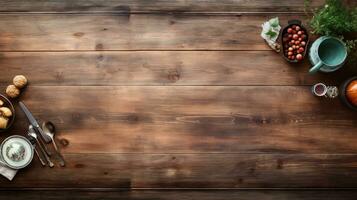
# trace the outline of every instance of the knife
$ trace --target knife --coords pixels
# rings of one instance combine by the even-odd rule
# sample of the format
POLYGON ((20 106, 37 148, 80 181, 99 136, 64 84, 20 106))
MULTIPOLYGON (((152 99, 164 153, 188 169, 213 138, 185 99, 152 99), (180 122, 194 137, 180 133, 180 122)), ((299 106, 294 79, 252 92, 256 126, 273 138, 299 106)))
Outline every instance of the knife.
POLYGON ((40 126, 32 114, 28 109, 23 102, 20 101, 19 104, 21 108, 25 114, 29 121, 32 126, 39 132, 46 143, 47 143, 51 142, 51 138, 45 134, 44 133, 40 126))

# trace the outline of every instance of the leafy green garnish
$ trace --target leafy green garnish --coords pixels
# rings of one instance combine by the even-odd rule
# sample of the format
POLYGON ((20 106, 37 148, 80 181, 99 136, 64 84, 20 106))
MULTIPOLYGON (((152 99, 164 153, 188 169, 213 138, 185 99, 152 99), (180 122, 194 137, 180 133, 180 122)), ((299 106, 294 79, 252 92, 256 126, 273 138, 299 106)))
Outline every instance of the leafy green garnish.
POLYGON ((269 20, 270 25, 275 28, 279 26, 279 22, 278 17, 274 18, 273 18, 269 20))
POLYGON ((271 38, 275 37, 277 34, 277 33, 271 30, 270 30, 266 33, 265 34, 267 35, 271 38))
POLYGON ((321 9, 315 13, 310 23, 313 29, 313 33, 322 35, 326 35, 337 36, 349 32, 357 32, 357 8, 348 9, 343 5, 341 0, 326 0, 326 5, 321 9))

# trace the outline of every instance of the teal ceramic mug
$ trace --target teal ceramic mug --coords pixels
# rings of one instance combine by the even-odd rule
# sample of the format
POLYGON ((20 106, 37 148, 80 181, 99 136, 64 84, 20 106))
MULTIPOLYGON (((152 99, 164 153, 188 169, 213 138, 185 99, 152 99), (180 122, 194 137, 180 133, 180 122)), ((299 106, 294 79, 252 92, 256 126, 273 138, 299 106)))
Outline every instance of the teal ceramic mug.
POLYGON ((314 65, 309 71, 310 74, 314 74, 318 71, 329 72, 335 71, 341 67, 344 63, 346 59, 347 55, 347 49, 344 43, 340 40, 336 38, 327 36, 323 36, 316 40, 312 45, 310 49, 309 57, 312 64, 314 65))

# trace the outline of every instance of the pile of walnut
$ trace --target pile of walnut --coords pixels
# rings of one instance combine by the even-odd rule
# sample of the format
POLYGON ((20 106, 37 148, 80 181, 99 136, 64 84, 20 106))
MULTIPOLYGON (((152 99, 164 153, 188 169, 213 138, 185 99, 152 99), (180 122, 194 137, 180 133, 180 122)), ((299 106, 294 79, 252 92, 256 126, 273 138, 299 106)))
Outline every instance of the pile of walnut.
POLYGON ((4 103, 1 99, 0 102, 0 129, 6 129, 9 121, 9 119, 13 114, 11 110, 7 107, 3 107, 4 103))
POLYGON ((20 89, 24 88, 26 86, 27 82, 27 80, 25 76, 21 75, 16 75, 13 79, 13 85, 9 85, 6 89, 6 91, 5 91, 8 96, 12 98, 15 98, 19 96, 21 92, 20 89))

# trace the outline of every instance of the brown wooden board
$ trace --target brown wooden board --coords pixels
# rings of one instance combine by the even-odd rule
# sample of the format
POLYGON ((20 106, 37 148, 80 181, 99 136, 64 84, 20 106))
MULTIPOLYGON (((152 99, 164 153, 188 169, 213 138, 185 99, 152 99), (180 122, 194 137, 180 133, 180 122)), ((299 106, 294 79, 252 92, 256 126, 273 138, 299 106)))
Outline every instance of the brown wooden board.
POLYGON ((343 187, 357 187, 356 163, 357 155, 335 155, 319 154, 309 155, 293 154, 289 155, 283 154, 159 154, 109 154, 64 154, 67 163, 67 167, 43 168, 36 158, 28 168, 19 171, 12 183, 2 177, 0 181, 2 188, 18 188, 22 187, 41 188, 63 187, 68 188, 174 188, 253 188, 259 187, 270 188, 302 188, 315 187, 320 188, 343 187))
MULTIPOLYGON (((25 1, 17 0, 4 0, 0 2, 0 11, 3 12, 114 12, 147 13, 190 12, 301 12, 305 11, 304 6, 304 1, 300 0, 286 0, 282 1, 270 0, 234 0, 202 0, 198 1, 192 0, 162 0, 158 1, 138 0, 126 1, 128 0, 103 0, 99 1, 77 0, 29 0, 25 1)), ((312 8, 320 7, 324 2, 324 0, 312 0, 310 4, 312 8)))
MULTIPOLYGON (((286 86, 277 87, 271 86, 127 86, 87 86, 77 87, 65 86, 61 87, 51 86, 29 86, 21 98, 39 120, 51 120, 57 125, 59 142, 65 145, 63 151, 67 153, 203 153, 211 152, 228 153, 234 152, 244 153, 356 153, 356 113, 345 108, 338 100, 330 100, 313 97, 310 93, 310 87, 286 86)), ((11 134, 23 134, 28 124, 21 110, 17 107, 17 120, 12 131, 2 135, 4 137, 11 134)))
MULTIPOLYGON (((357 74, 353 64, 334 74, 310 76, 306 73, 310 65, 308 61, 296 66, 288 64, 268 47, 260 36, 261 23, 277 15, 284 27, 289 19, 301 19, 305 25, 308 23, 304 8, 304 1, 246 0, 158 1, 136 0, 131 1, 115 0, 102 1, 66 0, 34 1, 5 0, 0 2, 0 88, 2 92, 15 74, 25 74, 30 82, 20 98, 14 101, 23 100, 39 121, 49 120, 55 123, 57 130, 57 142, 67 162, 67 167, 43 168, 36 157, 29 167, 20 171, 12 182, 0 177, 0 198, 16 199, 91 199, 109 198, 138 199, 347 199, 354 199, 357 190, 344 190, 348 188, 356 189, 357 123, 356 113, 345 108, 339 101, 313 97, 310 92, 310 85, 320 81, 337 86, 348 77, 357 74), (271 190, 255 190, 264 187, 271 190), (189 190, 194 188, 207 190, 189 190)), ((10 132, 0 134, 0 139, 16 134, 25 135, 29 123, 16 104, 16 123, 10 132)), ((310 4, 315 8, 323 5, 323 0, 315 0, 310 4)), ((352 8, 356 1, 345 0, 352 8)))
POLYGON ((261 37, 261 24, 265 21, 276 16, 280 17, 281 23, 284 27, 289 19, 306 19, 305 15, 276 14, 262 15, 235 15, 231 16, 211 15, 145 15, 97 14, 68 14, 64 15, 52 14, 45 14, 25 15, 14 14, 12 15, 2 15, 0 19, 0 51, 46 51, 91 50, 271 50, 261 37))
POLYGON ((105 199, 112 200, 129 199, 152 200, 156 199, 165 200, 179 199, 186 200, 200 200, 204 199, 211 200, 225 200, 230 199, 249 200, 253 199, 266 200, 284 200, 288 199, 293 200, 316 200, 320 199, 337 200, 343 199, 344 200, 354 200, 357 195, 357 192, 352 190, 312 190, 308 191, 276 190, 203 190, 143 190, 121 191, 98 191, 94 190, 86 191, 67 190, 53 191, 35 191, 22 190, 18 191, 0 191, 0 198, 9 199, 26 200, 30 199, 45 200, 51 199, 52 200, 74 199, 83 200, 92 200, 105 199))
POLYGON ((312 76, 307 73, 310 66, 308 61, 301 64, 289 64, 278 54, 272 51, 157 51, 143 51, 135 52, 129 51, 123 52, 103 51, 101 52, 7 52, 0 53, 0 64, 1 68, 0 79, 0 84, 5 86, 10 83, 13 76, 17 74, 23 74, 28 76, 31 86, 48 85, 126 85, 187 85, 311 85, 317 82, 322 82, 339 85, 344 80, 356 71, 355 67, 345 67, 336 74, 319 74, 312 76))

